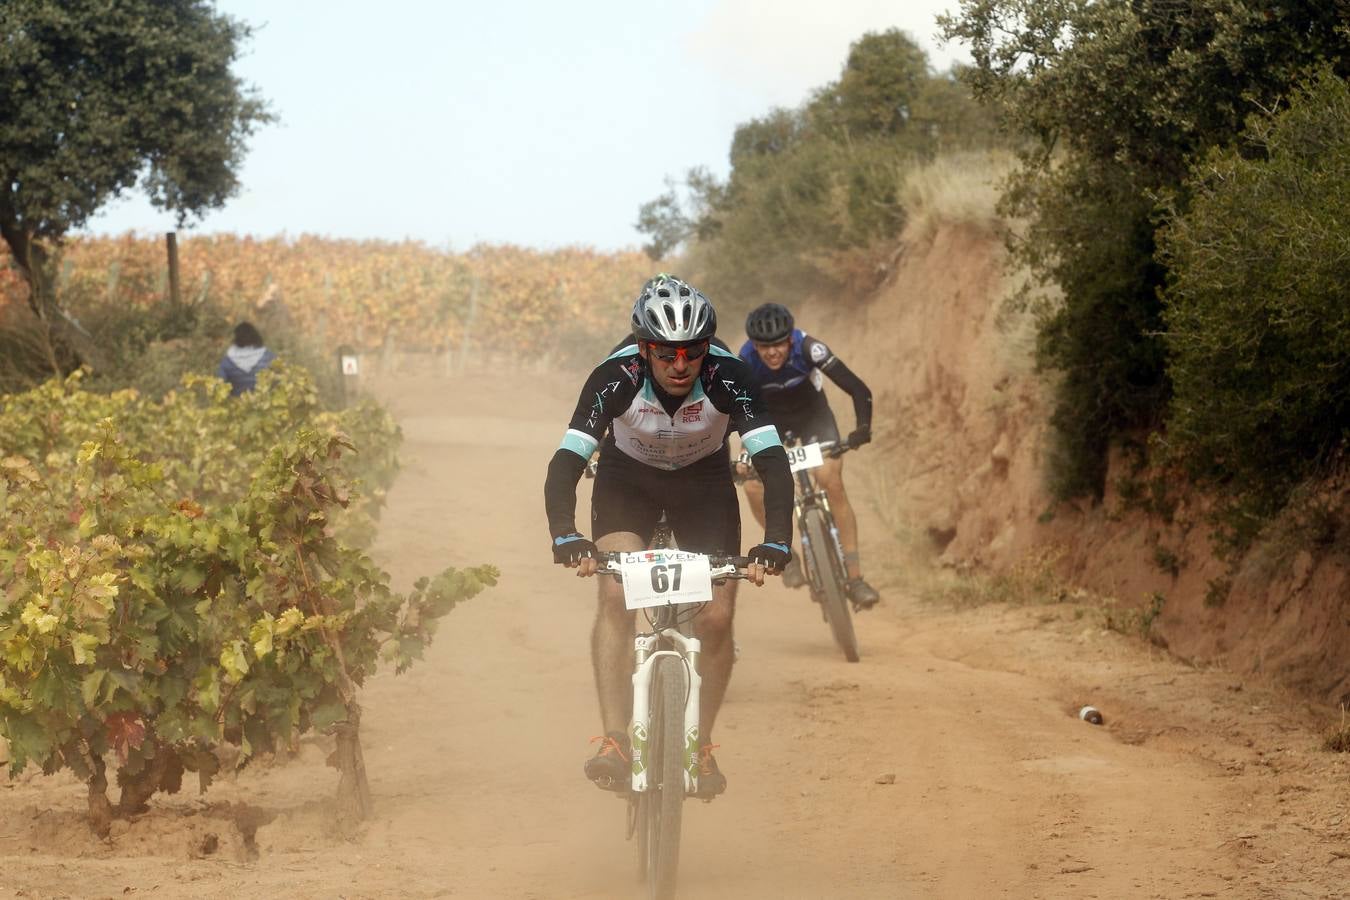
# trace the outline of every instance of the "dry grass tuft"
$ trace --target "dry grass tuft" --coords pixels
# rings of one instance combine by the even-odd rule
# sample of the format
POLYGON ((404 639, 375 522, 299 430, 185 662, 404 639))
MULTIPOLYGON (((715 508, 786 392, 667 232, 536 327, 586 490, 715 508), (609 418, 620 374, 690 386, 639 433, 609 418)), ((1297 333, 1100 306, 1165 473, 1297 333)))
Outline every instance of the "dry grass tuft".
POLYGON ((1005 572, 951 572, 935 573, 936 577, 919 589, 924 600, 961 609, 993 604, 1030 605, 1082 600, 1057 575, 1055 569, 1064 552, 1063 548, 1051 546, 1027 555, 1005 572))
POLYGON ((1347 720, 1347 707, 1342 703, 1341 710, 1341 721, 1339 726, 1334 726, 1327 731, 1324 739, 1323 748, 1328 751, 1341 753, 1350 752, 1350 724, 1347 720))
POLYGON ((919 238, 931 236, 942 224, 968 225, 992 233, 1001 228, 1002 220, 996 209, 1001 183, 1015 165, 1014 157, 1006 151, 983 151, 950 154, 908 171, 901 189, 901 204, 906 210, 908 227, 912 236, 919 238))

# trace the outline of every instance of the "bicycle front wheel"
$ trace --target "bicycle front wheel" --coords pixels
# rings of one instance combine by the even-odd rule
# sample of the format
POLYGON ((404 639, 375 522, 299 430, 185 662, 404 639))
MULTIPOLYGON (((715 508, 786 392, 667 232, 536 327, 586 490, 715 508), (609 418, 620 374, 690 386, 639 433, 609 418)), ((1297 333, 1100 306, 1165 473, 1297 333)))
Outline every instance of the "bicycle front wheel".
POLYGON ((803 552, 809 557, 804 561, 811 574, 812 588, 821 604, 835 640, 848 662, 858 662, 860 658, 858 644, 844 587, 846 577, 835 549, 835 545, 825 513, 819 509, 808 509, 802 519, 803 552))
POLYGON ((684 711, 688 683, 682 659, 661 656, 654 664, 649 739, 648 790, 639 805, 645 840, 639 840, 640 852, 645 853, 639 867, 646 875, 650 897, 656 900, 674 898, 679 857, 683 805, 685 797, 684 764, 684 711))

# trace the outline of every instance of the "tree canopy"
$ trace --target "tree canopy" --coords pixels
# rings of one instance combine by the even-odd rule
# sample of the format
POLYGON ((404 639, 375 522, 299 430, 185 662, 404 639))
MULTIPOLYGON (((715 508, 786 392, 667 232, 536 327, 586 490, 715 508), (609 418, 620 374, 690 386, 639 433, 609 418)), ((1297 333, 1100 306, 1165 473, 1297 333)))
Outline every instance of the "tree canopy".
POLYGON ((1193 476, 1230 496, 1241 516, 1227 516, 1229 538, 1239 545, 1251 534, 1241 534, 1241 523, 1257 523, 1282 507, 1299 481, 1332 464, 1350 439, 1350 83, 1325 70, 1293 96, 1287 108, 1253 118, 1244 146, 1211 153, 1192 167, 1190 210, 1171 218, 1159 246, 1170 271, 1165 311, 1174 392, 1168 422, 1169 442, 1193 476))
POLYGON ((31 304, 41 318, 58 312, 45 268, 53 245, 71 230, 81 227, 108 201, 139 185, 157 207, 176 213, 181 225, 223 205, 238 189, 237 171, 245 151, 246 138, 271 118, 263 101, 231 69, 251 31, 246 25, 218 12, 204 0, 8 0, 0 6, 0 231, 31 290, 31 304))
POLYGON ((684 244, 693 245, 701 280, 712 290, 750 303, 764 297, 784 301, 817 290, 833 293, 856 279, 875 280, 877 248, 902 230, 906 217, 898 196, 906 170, 942 150, 987 146, 995 135, 991 118, 949 74, 933 74, 923 49, 906 33, 894 29, 864 34, 852 44, 838 78, 817 89, 797 109, 776 108, 737 127, 730 148, 731 173, 723 183, 704 169, 693 169, 683 182, 640 208, 637 228, 652 239, 645 250, 656 259, 684 244))
POLYGON ((1062 496, 1102 493, 1108 442, 1130 430, 1160 423, 1170 394, 1160 293, 1167 270, 1156 258, 1157 197, 1172 192, 1175 212, 1185 212, 1189 163, 1212 148, 1231 145, 1242 134, 1248 115, 1276 106, 1308 68, 1327 61, 1344 76, 1350 66, 1350 2, 1285 3, 1274 0, 961 0, 959 11, 940 20, 946 37, 969 44, 975 65, 964 74, 977 95, 997 106, 1010 131, 1024 138, 1021 168, 1005 198, 1006 211, 1030 223, 1014 254, 1046 283, 1062 290, 1062 301, 1046 309, 1040 336, 1041 363, 1063 373, 1055 419, 1062 452, 1055 484, 1062 496))

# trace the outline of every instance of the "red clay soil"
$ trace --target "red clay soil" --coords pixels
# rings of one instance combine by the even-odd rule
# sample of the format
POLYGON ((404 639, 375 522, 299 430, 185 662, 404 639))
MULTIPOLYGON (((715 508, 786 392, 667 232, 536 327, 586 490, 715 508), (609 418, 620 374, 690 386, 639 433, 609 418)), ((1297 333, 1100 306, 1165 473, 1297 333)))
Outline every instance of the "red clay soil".
POLYGON ((1234 565, 1215 557, 1206 501, 1173 482, 1168 488, 1180 499, 1169 523, 1123 501, 1116 488, 1131 466, 1124 457, 1113 458, 1102 503, 1053 503, 1045 487, 1048 389, 1044 377, 1032 371, 1030 315, 1007 310, 1004 301, 1011 292, 998 239, 971 228, 948 227, 925 239, 906 244, 884 286, 858 309, 820 308, 816 329, 880 391, 876 417, 891 458, 890 518, 909 531, 928 538, 940 564, 962 570, 1007 571, 1029 557, 1052 559, 1062 579, 1126 607, 1147 609, 1161 602, 1150 636, 1185 660, 1273 677, 1330 706, 1350 702, 1350 523, 1350 489, 1342 476, 1320 487, 1321 500, 1341 514, 1340 535, 1310 547, 1276 526, 1234 565))

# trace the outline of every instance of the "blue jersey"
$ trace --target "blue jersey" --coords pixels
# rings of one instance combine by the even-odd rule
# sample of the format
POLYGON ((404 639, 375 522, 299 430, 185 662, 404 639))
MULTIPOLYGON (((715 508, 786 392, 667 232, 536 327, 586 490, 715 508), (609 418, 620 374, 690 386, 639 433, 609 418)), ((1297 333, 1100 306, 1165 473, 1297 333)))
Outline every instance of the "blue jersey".
POLYGON ((789 413, 825 403, 822 372, 830 368, 835 361, 835 357, 826 344, 806 334, 799 329, 793 329, 788 357, 782 366, 776 370, 770 368, 763 362, 751 341, 746 341, 739 354, 750 366, 766 407, 770 413, 789 413))

